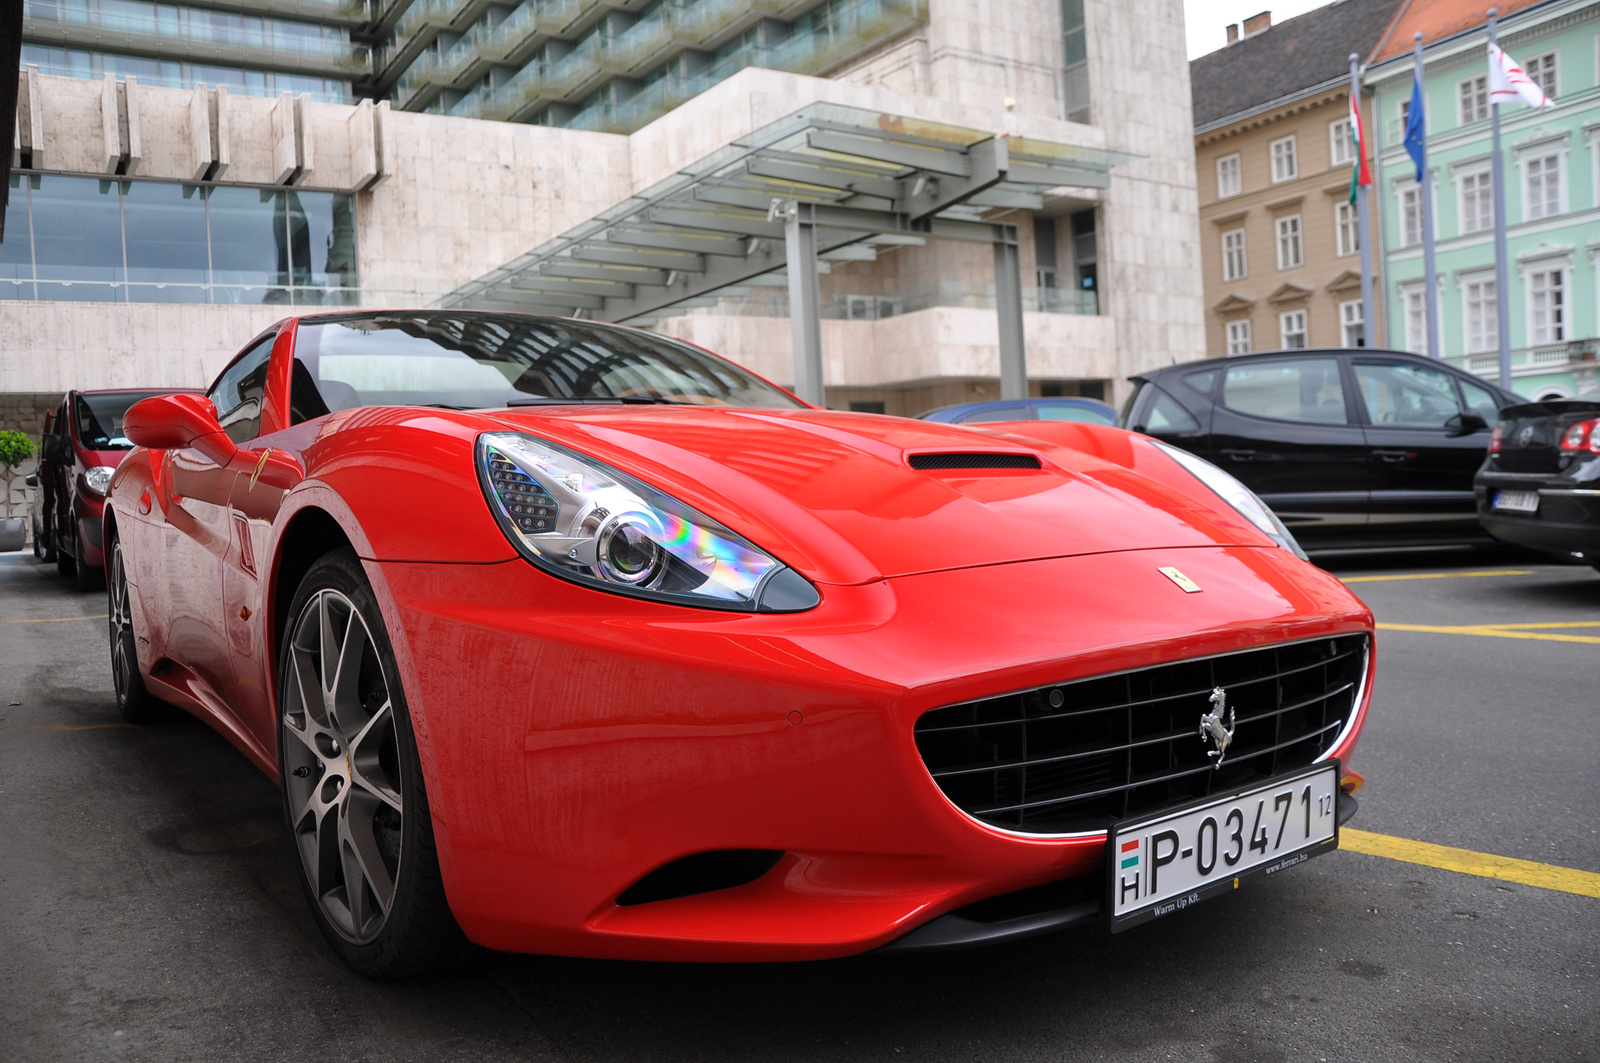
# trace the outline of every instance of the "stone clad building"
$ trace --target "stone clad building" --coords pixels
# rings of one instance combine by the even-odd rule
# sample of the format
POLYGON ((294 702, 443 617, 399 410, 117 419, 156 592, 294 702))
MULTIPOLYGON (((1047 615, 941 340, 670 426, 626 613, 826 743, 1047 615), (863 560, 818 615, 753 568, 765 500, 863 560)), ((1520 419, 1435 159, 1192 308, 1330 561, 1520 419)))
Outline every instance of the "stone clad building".
MULTIPOLYGON (((755 18, 746 63, 725 77, 678 80, 696 93, 680 100, 663 90, 643 101, 669 74, 618 75, 611 57, 648 19, 717 14, 725 0, 687 0, 662 7, 590 0, 528 0, 519 7, 460 0, 415 0, 415 17, 378 4, 399 32, 420 18, 436 30, 405 70, 433 87, 407 95, 381 46, 353 73, 284 58, 313 47, 279 34, 264 46, 211 41, 213 64, 166 56, 131 23, 74 59, 71 33, 49 45, 34 20, 30 47, 66 50, 22 71, 13 186, 0 259, 0 405, 45 407, 69 387, 202 386, 253 333, 283 315, 330 307, 474 303, 463 294, 535 249, 805 108, 830 106, 909 145, 942 138, 1053 153, 1080 183, 972 193, 955 208, 964 223, 1015 231, 1028 385, 1034 393, 1116 396, 1129 374, 1204 354, 1181 0, 963 0, 884 6, 916 17, 862 22, 850 3, 788 4, 782 15, 831 41, 833 64, 785 70, 776 29, 755 18), (568 6, 599 13, 597 45, 577 37, 570 52, 612 72, 586 96, 510 113, 488 106, 517 76, 526 90, 537 62, 497 61, 511 18, 538 19, 568 6), (481 78, 446 73, 471 49, 481 78), (290 74, 329 82, 306 90, 290 74)), ((999 345, 993 253, 926 228, 870 235, 821 255, 822 342, 829 405, 901 413, 998 394, 999 345)), ((642 314, 612 315, 617 299, 585 293, 562 305, 538 289, 520 306, 635 322, 700 342, 788 385, 794 381, 780 239, 717 240, 712 254, 775 255, 772 274, 642 314)), ((316 36, 319 48, 360 50, 345 27, 316 36)), ((699 62, 681 34, 662 64, 699 62)), ((783 6, 740 0, 745 15, 783 6)), ((274 11, 321 9, 307 0, 274 11)), ((559 290, 589 292, 573 279, 559 290)))
MULTIPOLYGON (((1368 55, 1384 36, 1401 0, 1341 0, 1275 26, 1266 12, 1229 29, 1230 44, 1191 63, 1207 354, 1213 355, 1312 346, 1356 346, 1362 336, 1359 225, 1349 196, 1352 157, 1348 118, 1349 54, 1368 55)), ((1379 233, 1379 196, 1370 192, 1370 241, 1379 233)), ((1378 322, 1383 319, 1382 284, 1374 284, 1378 322)), ((1373 125, 1369 104, 1363 107, 1370 139, 1373 125)), ((1374 268, 1382 260, 1374 241, 1374 268)))

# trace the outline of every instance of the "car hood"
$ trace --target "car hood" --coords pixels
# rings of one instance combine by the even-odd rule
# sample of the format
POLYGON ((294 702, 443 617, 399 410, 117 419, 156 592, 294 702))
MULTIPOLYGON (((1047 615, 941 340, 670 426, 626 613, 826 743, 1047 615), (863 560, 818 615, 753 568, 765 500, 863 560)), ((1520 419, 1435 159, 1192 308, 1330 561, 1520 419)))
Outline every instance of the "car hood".
POLYGON ((564 444, 640 477, 731 527, 815 581, 849 584, 920 572, 1117 551, 1228 545, 1269 546, 1273 543, 1144 437, 1097 425, 1054 422, 986 429, 833 411, 591 406, 496 412, 468 416, 564 444), (1010 454, 1009 461, 1037 459, 1038 468, 915 468, 911 462, 923 455, 1010 454))

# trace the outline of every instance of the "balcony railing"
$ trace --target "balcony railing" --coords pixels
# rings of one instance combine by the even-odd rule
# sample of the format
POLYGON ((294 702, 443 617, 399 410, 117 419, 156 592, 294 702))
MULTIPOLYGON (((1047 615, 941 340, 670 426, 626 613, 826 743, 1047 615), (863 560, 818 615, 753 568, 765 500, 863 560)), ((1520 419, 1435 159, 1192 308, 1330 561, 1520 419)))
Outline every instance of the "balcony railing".
POLYGON ((51 0, 27 0, 23 16, 38 27, 49 24, 87 27, 101 32, 184 42, 237 47, 259 53, 315 57, 348 62, 356 73, 366 64, 355 59, 348 32, 321 25, 270 18, 245 17, 218 12, 201 13, 175 7, 150 5, 150 14, 131 8, 88 7, 51 0))
MULTIPOLYGON (((1509 353, 1513 375, 1522 376, 1564 371, 1576 368, 1593 368, 1600 364, 1600 339, 1586 339, 1512 349, 1509 353)), ((1497 352, 1484 352, 1463 355, 1447 356, 1446 360, 1480 376, 1493 377, 1498 371, 1499 361, 1497 352)))

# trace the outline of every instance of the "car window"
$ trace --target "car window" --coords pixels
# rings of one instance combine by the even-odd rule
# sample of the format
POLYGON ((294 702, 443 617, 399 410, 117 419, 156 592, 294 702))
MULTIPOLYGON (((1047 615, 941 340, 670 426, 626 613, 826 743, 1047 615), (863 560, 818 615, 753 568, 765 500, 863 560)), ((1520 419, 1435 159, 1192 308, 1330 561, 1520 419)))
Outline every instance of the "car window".
POLYGON ((1224 378, 1222 402, 1229 409, 1256 417, 1311 423, 1346 424, 1348 420, 1338 361, 1334 358, 1308 358, 1277 362, 1267 361, 1253 362, 1229 367, 1224 378))
POLYGON ((960 423, 1001 422, 1034 419, 1027 405, 1019 404, 977 410, 961 417, 960 423))
POLYGON ((1185 374, 1182 378, 1185 385, 1203 395, 1209 397, 1213 390, 1218 373, 1215 369, 1185 374))
POLYGON ((1459 381, 1468 409, 1480 415, 1490 425, 1494 424, 1499 416, 1499 405, 1494 394, 1485 388, 1465 381, 1459 381))
POLYGON ((1200 426, 1197 420, 1178 402, 1159 388, 1152 385, 1155 395, 1142 428, 1138 429, 1154 435, 1168 435, 1198 431, 1200 426))
POLYGON ((1378 364, 1361 362, 1355 365, 1355 374, 1369 421, 1376 425, 1443 427, 1458 422, 1459 409, 1450 375, 1439 369, 1407 363, 1378 364))
POLYGON ((1064 405, 1040 405, 1035 408, 1039 419, 1050 421, 1064 421, 1110 425, 1114 424, 1114 418, 1105 411, 1096 408, 1064 405))
POLYGON ((76 401, 77 434, 80 442, 85 449, 105 451, 130 450, 134 445, 123 434, 123 420, 128 409, 136 402, 159 392, 114 392, 80 394, 76 401))
POLYGON ((216 408, 219 422, 233 443, 242 443, 255 438, 259 432, 267 371, 276 335, 263 340, 229 367, 213 386, 208 396, 216 408))

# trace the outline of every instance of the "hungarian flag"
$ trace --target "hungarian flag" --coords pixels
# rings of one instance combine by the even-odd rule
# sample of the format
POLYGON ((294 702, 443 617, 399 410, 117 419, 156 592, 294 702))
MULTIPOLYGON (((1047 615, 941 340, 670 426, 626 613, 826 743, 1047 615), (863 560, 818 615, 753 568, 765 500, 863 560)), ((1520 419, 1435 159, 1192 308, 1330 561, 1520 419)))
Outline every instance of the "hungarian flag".
POLYGON ((1496 45, 1490 44, 1489 49, 1489 92, 1491 103, 1504 103, 1519 99, 1529 107, 1538 108, 1553 106, 1553 102, 1547 97, 1540 86, 1528 76, 1515 60, 1496 45))
POLYGON ((1353 205, 1357 202, 1358 187, 1373 185, 1373 180, 1365 148, 1366 140, 1358 95, 1352 92, 1349 97, 1349 122, 1355 155, 1348 201, 1353 205))

